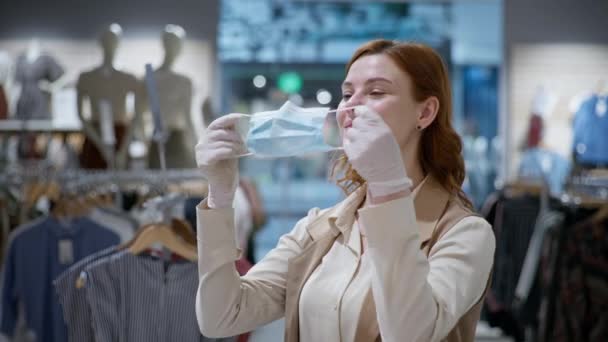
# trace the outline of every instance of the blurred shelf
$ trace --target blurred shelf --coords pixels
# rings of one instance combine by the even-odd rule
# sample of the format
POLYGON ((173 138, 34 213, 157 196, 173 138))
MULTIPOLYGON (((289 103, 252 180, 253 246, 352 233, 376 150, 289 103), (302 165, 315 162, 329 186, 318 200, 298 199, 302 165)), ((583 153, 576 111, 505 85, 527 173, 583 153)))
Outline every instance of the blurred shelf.
POLYGON ((41 132, 64 133, 74 133, 81 132, 82 128, 79 124, 74 124, 68 125, 59 123, 52 120, 26 120, 28 121, 10 119, 8 120, 0 120, 0 133, 8 133, 31 132, 41 132))

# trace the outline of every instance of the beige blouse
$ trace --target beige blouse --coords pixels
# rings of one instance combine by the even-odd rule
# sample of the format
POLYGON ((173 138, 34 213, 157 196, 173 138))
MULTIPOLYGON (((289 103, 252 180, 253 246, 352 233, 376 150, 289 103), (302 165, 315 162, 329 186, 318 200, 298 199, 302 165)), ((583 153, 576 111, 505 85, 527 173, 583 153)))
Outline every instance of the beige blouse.
POLYGON ((355 223, 348 237, 339 238, 307 281, 302 290, 299 309, 300 326, 305 328, 300 330, 300 341, 353 341, 359 316, 367 291, 371 286, 371 282, 373 269, 367 253, 361 254, 361 240, 358 224, 355 223), (316 327, 308 330, 304 327, 316 327))
MULTIPOLYGON (((356 223, 343 228, 330 250, 304 286, 300 299, 300 341, 352 341, 365 292, 372 286, 382 341, 437 341, 445 337, 463 314, 469 310, 483 294, 493 261, 495 242, 492 231, 487 222, 479 217, 467 217, 450 229, 435 245, 429 259, 419 250, 420 242, 413 201, 419 186, 410 196, 358 210, 358 224, 364 226, 368 237, 368 248, 362 256, 359 229, 356 223)), ((292 231, 281 238, 276 248, 271 251, 244 276, 239 278, 233 263, 239 254, 234 241, 233 209, 208 209, 203 202, 198 208, 199 275, 200 279, 196 304, 197 319, 202 333, 209 337, 233 336, 281 318, 285 311, 287 260, 300 254, 307 238, 307 225, 324 212, 317 209, 311 210, 308 216, 299 221, 292 231)), ((351 197, 365 194, 352 194, 343 202, 355 201, 351 197)))

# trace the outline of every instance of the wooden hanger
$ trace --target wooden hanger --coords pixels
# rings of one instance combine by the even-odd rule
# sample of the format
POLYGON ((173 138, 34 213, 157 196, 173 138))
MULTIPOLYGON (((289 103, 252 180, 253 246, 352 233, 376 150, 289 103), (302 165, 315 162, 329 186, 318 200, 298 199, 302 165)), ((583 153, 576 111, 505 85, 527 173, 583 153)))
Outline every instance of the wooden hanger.
POLYGON ((522 181, 523 180, 518 180, 513 182, 506 184, 503 189, 503 193, 508 197, 515 197, 525 195, 540 196, 543 191, 543 186, 537 183, 522 181))
MULTIPOLYGON (((196 237, 194 233, 187 222, 179 219, 172 219, 172 224, 169 226, 165 224, 152 224, 141 227, 132 239, 118 247, 118 250, 127 250, 131 253, 137 255, 145 251, 156 243, 160 243, 171 251, 193 262, 197 260, 196 237)), ((87 279, 80 276, 76 279, 75 286, 78 289, 84 288, 87 279)))
POLYGON ((89 193, 83 196, 82 200, 85 206, 90 210, 97 208, 105 208, 111 206, 111 195, 108 201, 108 195, 105 193, 94 192, 96 193, 89 193))
MULTIPOLYGON (((196 246, 188 242, 181 238, 180 234, 176 233, 172 225, 157 223, 142 227, 141 232, 139 232, 129 245, 128 251, 136 255, 140 254, 153 246, 154 244, 159 243, 163 245, 164 247, 188 260, 193 261, 197 261, 197 251, 196 246)), ((175 229, 182 229, 176 227, 175 229)))
POLYGON ((23 190, 24 196, 24 205, 28 210, 32 208, 38 201, 41 197, 46 196, 48 199, 53 200, 57 199, 60 195, 60 188, 58 184, 54 181, 44 182, 36 182, 25 183, 23 190))
POLYGON ((608 219, 608 204, 605 204, 599 208, 597 212, 593 215, 591 219, 594 224, 598 224, 602 222, 607 219, 608 219))
POLYGON ((189 223, 181 219, 173 218, 171 221, 171 226, 174 232, 180 236, 184 241, 194 246, 198 245, 197 244, 197 240, 196 235, 191 227, 189 223))
MULTIPOLYGON (((173 218, 172 221, 171 227, 174 232, 181 237, 184 241, 193 246, 196 246, 197 242, 196 236, 194 232, 186 221, 179 219, 173 218)), ((130 248, 134 241, 136 241, 142 233, 146 230, 149 225, 146 225, 137 230, 134 237, 130 240, 122 244, 118 249, 123 250, 130 248)))
MULTIPOLYGON (((45 195, 55 203, 50 213, 53 216, 58 219, 60 219, 68 217, 70 213, 69 206, 69 202, 66 197, 66 194, 61 191, 58 186, 57 191, 50 191, 45 195)), ((48 188, 51 189, 51 187, 48 188)))

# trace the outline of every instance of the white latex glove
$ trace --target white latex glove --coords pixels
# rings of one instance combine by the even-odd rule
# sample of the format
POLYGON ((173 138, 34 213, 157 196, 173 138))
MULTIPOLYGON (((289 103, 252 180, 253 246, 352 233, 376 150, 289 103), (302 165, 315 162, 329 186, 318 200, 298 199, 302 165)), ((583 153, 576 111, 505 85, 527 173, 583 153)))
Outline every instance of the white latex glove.
POLYGON ((243 122, 247 123, 249 116, 244 114, 229 114, 214 120, 206 129, 203 136, 195 147, 196 162, 206 178, 209 186, 207 203, 210 208, 224 208, 232 206, 238 182, 238 157, 243 155, 247 150, 241 134, 239 132, 243 122))
POLYGON ((344 151, 353 167, 367 182, 369 193, 374 197, 389 195, 404 191, 409 191, 412 183, 407 175, 399 146, 389 127, 378 113, 365 106, 357 106, 354 110, 354 116, 351 127, 345 127, 343 145, 344 151))

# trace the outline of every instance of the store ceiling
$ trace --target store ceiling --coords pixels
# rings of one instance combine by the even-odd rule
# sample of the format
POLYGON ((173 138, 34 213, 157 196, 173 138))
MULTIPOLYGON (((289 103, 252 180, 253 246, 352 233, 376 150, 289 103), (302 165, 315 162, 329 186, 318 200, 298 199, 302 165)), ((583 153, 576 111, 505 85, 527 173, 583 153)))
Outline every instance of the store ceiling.
POLYGON ((19 1, 0 1, 0 39, 16 39, 33 37, 46 38, 62 38, 85 39, 96 37, 100 30, 110 23, 117 22, 122 26, 125 36, 143 36, 152 34, 156 35, 167 24, 177 24, 183 26, 190 37, 215 41, 217 33, 217 23, 219 15, 219 0, 182 0, 178 1, 164 0, 131 0, 127 1, 117 0, 95 1, 61 0, 46 1, 42 0, 23 0, 19 1))

